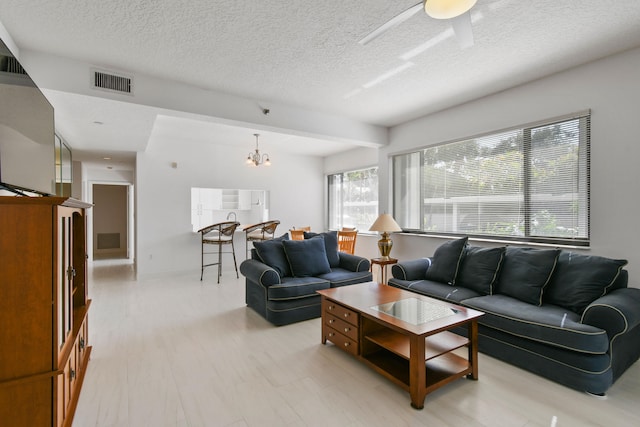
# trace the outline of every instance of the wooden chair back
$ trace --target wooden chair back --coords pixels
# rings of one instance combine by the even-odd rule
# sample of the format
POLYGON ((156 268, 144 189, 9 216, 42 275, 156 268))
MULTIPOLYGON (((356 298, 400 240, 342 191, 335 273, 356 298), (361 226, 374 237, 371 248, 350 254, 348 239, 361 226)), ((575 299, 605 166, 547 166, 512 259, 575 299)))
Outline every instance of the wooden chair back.
POLYGON ((348 231, 344 231, 340 230, 338 233, 338 250, 345 253, 354 254, 357 235, 357 230, 348 231))
POLYGON ((223 222, 210 225, 197 231, 201 233, 202 243, 208 243, 212 244, 219 243, 226 243, 230 241, 233 237, 233 235, 236 229, 240 224, 237 222, 231 221, 223 222))
POLYGON ((304 234, 305 230, 291 229, 290 231, 289 229, 290 239, 293 240, 304 240, 304 234))

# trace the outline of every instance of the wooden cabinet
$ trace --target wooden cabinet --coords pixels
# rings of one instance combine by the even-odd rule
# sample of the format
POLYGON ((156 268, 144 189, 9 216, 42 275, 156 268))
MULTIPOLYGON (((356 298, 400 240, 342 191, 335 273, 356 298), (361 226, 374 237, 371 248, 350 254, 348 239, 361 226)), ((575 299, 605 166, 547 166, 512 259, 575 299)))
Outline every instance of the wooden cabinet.
POLYGON ((0 197, 0 420, 12 426, 67 426, 71 424, 91 350, 88 344, 88 323, 87 315, 90 304, 87 291, 86 210, 90 205, 69 198, 55 197, 0 197))

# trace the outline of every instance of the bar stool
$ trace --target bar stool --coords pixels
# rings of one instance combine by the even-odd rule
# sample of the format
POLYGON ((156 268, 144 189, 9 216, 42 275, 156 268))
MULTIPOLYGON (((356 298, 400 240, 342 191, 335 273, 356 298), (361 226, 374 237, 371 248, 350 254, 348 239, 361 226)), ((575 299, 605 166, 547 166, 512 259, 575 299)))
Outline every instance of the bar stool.
POLYGON ((218 265, 218 277, 217 281, 218 285, 221 274, 222 258, 222 247, 226 245, 231 245, 231 252, 223 252, 233 254, 234 265, 236 272, 237 278, 239 278, 233 238, 236 229, 241 223, 230 221, 210 225, 197 231, 201 234, 201 280, 202 282, 204 268, 210 266, 218 265), (206 264, 204 260, 206 254, 217 254, 218 258, 217 262, 206 264), (205 245, 217 245, 217 252, 205 252, 205 245))
POLYGON ((257 241, 261 241, 273 239, 276 229, 280 222, 279 220, 272 220, 270 221, 262 222, 245 227, 243 230, 245 232, 246 242, 246 258, 249 259, 249 242, 257 241))

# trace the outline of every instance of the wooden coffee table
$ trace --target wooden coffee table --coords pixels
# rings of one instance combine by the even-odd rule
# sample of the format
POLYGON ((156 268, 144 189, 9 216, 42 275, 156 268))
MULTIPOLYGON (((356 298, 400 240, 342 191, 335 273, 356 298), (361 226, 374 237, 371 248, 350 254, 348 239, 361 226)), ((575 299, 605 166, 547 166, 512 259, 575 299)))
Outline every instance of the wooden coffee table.
POLYGON ((448 383, 465 376, 474 380, 478 379, 477 339, 478 332, 477 319, 485 313, 423 296, 418 294, 374 282, 371 282, 317 291, 322 297, 322 343, 326 345, 327 340, 351 354, 410 393, 412 407, 422 410, 426 395, 448 383), (448 331, 452 328, 464 325, 468 326, 468 339, 448 331), (467 358, 456 355, 453 351, 466 346, 468 350, 467 358))

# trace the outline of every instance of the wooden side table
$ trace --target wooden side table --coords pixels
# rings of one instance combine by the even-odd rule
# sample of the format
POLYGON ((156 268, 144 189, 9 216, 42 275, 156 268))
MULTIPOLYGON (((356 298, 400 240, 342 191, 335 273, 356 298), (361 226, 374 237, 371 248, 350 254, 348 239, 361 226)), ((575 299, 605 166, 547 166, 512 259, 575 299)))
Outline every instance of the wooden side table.
POLYGON ((379 265, 380 270, 381 274, 381 278, 380 283, 387 285, 387 266, 392 265, 398 262, 398 260, 393 258, 374 258, 369 261, 371 262, 370 271, 373 272, 373 265, 379 265))

